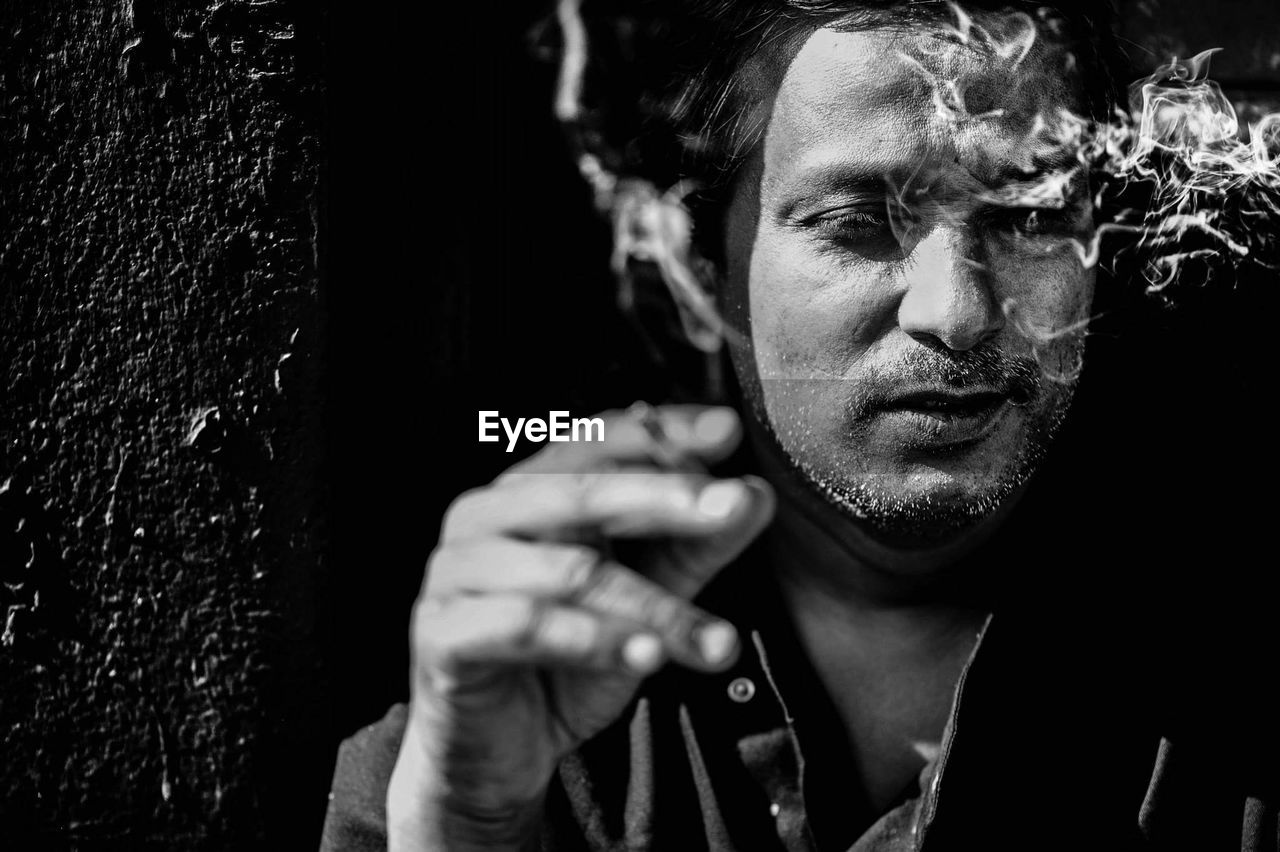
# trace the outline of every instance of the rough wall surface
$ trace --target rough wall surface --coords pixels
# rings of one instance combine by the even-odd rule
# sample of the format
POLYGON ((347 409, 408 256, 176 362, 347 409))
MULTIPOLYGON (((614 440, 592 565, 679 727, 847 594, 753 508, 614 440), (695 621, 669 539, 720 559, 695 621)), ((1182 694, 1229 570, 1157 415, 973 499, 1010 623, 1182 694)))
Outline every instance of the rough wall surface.
POLYGON ((325 534, 321 405, 323 333, 320 275, 323 4, 277 0, 0 0, 0 628, 0 848, 313 848, 331 759, 323 744, 324 699, 315 647, 325 534))

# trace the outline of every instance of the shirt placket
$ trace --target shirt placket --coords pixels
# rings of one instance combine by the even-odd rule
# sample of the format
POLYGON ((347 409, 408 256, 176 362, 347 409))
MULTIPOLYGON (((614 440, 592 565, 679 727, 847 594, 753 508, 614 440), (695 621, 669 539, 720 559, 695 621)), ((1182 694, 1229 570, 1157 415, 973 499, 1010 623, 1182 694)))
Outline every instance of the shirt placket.
POLYGON ((753 630, 752 637, 762 671, 774 699, 781 709, 785 724, 786 748, 790 758, 786 763, 787 772, 781 774, 780 783, 770 794, 771 803, 770 812, 774 818, 779 838, 789 852, 813 852, 817 847, 808 820, 804 804, 805 761, 795 729, 795 720, 778 686, 759 632, 753 630))
POLYGON ((763 845, 779 846, 787 852, 814 852, 815 847, 805 811, 802 783, 804 765, 791 714, 769 669, 768 660, 759 631, 751 630, 751 639, 740 662, 722 681, 722 700, 729 704, 738 758, 767 801, 767 824, 760 813, 742 824, 752 823, 763 829, 765 824, 771 825, 777 842, 771 842, 759 835, 753 849, 763 845))
MULTIPOLYGON (((779 841, 787 852, 814 852, 818 848, 805 807, 805 759, 796 730, 796 721, 781 690, 759 630, 751 632, 756 664, 752 672, 737 675, 728 688, 730 698, 742 703, 767 702, 758 710, 770 713, 771 727, 763 726, 761 732, 739 739, 739 749, 744 763, 769 797, 770 812, 779 841)), ((927 852, 927 837, 938 810, 945 769, 957 743, 961 727, 960 710, 969 673, 987 634, 992 619, 988 617, 960 674, 937 758, 922 776, 921 792, 911 814, 909 847, 917 852, 927 852)))
POLYGON ((959 676, 938 756, 933 765, 928 782, 923 785, 921 802, 916 811, 912 827, 915 852, 927 852, 929 831, 935 820, 941 799, 945 770, 957 744, 961 730, 960 713, 966 686, 972 666, 989 632, 992 617, 988 616, 981 628, 974 646, 959 676))

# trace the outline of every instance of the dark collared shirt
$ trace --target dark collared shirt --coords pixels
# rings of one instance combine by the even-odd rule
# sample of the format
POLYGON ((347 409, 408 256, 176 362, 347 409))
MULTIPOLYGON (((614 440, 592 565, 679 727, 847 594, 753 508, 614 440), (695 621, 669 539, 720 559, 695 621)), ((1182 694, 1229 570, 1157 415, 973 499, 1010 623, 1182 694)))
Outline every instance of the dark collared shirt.
MULTIPOLYGON (((886 813, 874 813, 859 791, 845 738, 829 701, 797 642, 768 575, 757 563, 728 568, 700 602, 734 620, 750 642, 731 671, 709 676, 670 667, 649 680, 624 717, 564 761, 547 800, 543 850, 768 850, 1115 849, 1278 849, 1276 745, 1246 731, 1276 730, 1222 686, 1193 672, 1219 658, 1189 658, 1183 642, 1169 642, 1132 601, 1113 608, 1087 603, 1097 597, 1018 592, 1016 608, 1006 603, 989 619, 962 674, 940 751, 886 813)), ((322 847, 327 850, 384 850, 384 796, 407 714, 402 705, 342 745, 322 847)), ((1036 568, 1049 571, 1054 559, 1042 554, 1036 568)), ((1168 605, 1150 609, 1159 622, 1168 605)))

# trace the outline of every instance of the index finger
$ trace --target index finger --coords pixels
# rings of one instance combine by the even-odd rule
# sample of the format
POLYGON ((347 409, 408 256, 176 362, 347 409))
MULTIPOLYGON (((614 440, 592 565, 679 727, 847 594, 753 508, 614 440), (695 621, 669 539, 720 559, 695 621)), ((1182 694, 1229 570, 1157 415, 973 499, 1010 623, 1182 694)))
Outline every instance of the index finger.
POLYGON ((754 493, 740 480, 715 480, 708 476, 652 470, 630 470, 567 475, 521 476, 464 494, 452 503, 442 523, 441 540, 447 542, 501 536, 541 540, 577 537, 586 531, 610 537, 636 538, 678 536, 703 537, 723 528, 749 507, 754 493))

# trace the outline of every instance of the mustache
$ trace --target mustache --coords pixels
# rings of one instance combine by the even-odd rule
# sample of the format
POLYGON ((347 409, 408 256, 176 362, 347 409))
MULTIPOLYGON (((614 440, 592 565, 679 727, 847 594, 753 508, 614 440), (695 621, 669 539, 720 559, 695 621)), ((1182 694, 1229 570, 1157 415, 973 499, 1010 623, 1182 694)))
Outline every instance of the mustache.
POLYGON ((887 406, 907 388, 931 387, 958 390, 981 389, 992 390, 1009 397, 1014 405, 1025 406, 1041 392, 1043 375, 1039 362, 1032 356, 1012 356, 992 344, 983 344, 973 349, 962 351, 943 351, 920 347, 909 351, 893 361, 867 365, 859 379, 859 391, 848 403, 849 413, 856 419, 865 418, 876 410, 887 406))

